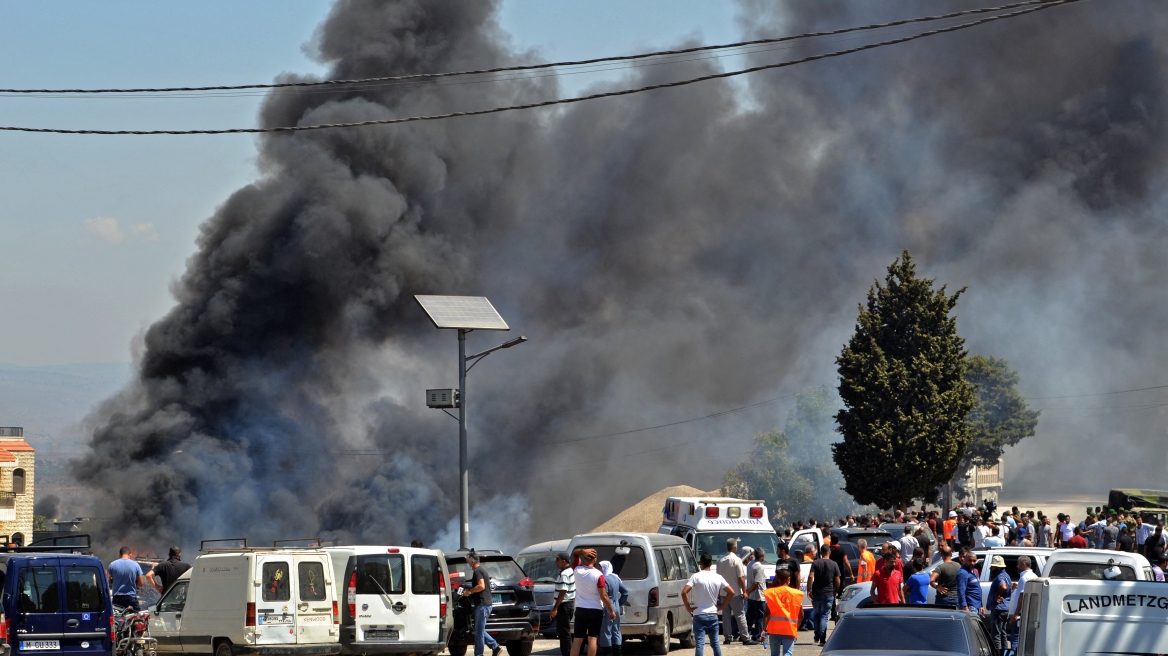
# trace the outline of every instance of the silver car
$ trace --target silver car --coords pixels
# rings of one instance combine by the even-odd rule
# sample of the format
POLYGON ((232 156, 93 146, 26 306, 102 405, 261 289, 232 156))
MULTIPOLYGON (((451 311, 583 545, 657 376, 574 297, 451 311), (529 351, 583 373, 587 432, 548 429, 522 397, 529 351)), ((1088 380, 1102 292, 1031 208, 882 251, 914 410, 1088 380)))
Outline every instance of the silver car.
POLYGON ((554 583, 559 573, 555 563, 557 553, 568 551, 570 540, 565 539, 540 543, 526 547, 515 557, 515 561, 534 583, 534 599, 540 614, 540 634, 544 636, 555 637, 557 633, 556 622, 550 618, 550 612, 555 603, 556 595, 554 583))

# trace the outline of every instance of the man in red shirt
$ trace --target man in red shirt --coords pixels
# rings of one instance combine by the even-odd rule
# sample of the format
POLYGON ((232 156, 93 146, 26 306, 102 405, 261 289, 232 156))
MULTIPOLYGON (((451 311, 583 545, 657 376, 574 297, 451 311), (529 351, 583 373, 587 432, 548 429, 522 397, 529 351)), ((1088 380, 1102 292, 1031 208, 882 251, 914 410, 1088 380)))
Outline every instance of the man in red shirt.
POLYGON ((895 565, 901 563, 898 550, 890 543, 886 543, 887 551, 872 579, 871 596, 875 598, 877 604, 893 604, 904 603, 902 570, 898 570, 895 565))
POLYGON ((895 541, 884 542, 881 552, 881 558, 876 559, 874 572, 883 569, 885 560, 892 560, 894 563, 894 569, 900 573, 903 579, 903 563, 900 558, 899 553, 900 543, 895 541))
POLYGON ((1082 531, 1079 527, 1075 527, 1073 536, 1068 540, 1067 545, 1070 548, 1084 549, 1088 548, 1088 542, 1082 535, 1082 531))

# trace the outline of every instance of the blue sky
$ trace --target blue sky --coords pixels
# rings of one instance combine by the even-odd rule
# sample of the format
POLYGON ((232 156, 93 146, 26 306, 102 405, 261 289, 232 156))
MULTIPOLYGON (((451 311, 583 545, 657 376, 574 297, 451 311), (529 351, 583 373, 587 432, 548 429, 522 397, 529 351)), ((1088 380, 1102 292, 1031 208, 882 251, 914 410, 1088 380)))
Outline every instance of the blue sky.
MULTIPOLYGON (((253 137, 245 135, 205 137, 96 137, 0 133, 0 361, 25 366, 128 361, 133 338, 172 305, 169 288, 193 250, 199 224, 233 191, 255 178, 253 137)), ((7 88, 111 87, 239 84, 269 81, 282 72, 321 72, 304 50, 332 3, 321 0, 176 3, 138 2, 95 3, 76 0, 67 2, 0 4, 0 86, 7 88)), ((590 1, 506 0, 500 19, 518 49, 534 48, 548 61, 637 52, 667 46, 690 36, 708 44, 733 41, 737 35, 734 4, 693 0, 590 1)), ((184 100, 155 98, 90 100, 0 97, 0 124, 43 127, 148 128, 236 127, 253 125, 260 97, 184 100)), ((576 75, 564 83, 570 93, 598 78, 576 75)))

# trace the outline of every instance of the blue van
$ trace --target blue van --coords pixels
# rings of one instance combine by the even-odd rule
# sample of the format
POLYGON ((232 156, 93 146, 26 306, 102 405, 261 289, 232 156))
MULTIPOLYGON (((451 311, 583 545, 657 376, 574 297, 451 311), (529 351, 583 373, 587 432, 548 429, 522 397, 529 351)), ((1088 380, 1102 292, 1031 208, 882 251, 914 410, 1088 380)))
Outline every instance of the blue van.
POLYGON ((0 549, 0 604, 3 614, 4 656, 112 656, 112 604, 106 571, 98 557, 50 551, 38 552, 28 546, 18 551, 12 548, 0 549))

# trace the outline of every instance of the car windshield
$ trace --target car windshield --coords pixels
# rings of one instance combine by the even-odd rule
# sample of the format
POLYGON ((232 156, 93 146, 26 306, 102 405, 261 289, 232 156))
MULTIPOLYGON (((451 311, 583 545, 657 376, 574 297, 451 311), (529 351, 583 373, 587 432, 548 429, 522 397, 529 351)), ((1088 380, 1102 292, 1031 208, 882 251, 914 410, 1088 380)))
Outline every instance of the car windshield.
POLYGON ((1063 561, 1052 564, 1048 577, 1053 578, 1136 581, 1137 579, 1135 570, 1131 567, 1126 565, 1116 565, 1119 571, 1119 576, 1113 579, 1107 579, 1104 573, 1110 566, 1106 563, 1068 562, 1063 561))
POLYGON ((648 576, 648 563, 644 549, 639 546, 627 546, 628 554, 620 555, 616 553, 618 545, 591 545, 583 544, 575 547, 575 549, 594 549, 597 553, 597 562, 608 561, 612 564, 614 572, 624 581, 645 580, 648 576))
MULTIPOLYGON (((526 577, 524 572, 509 556, 495 557, 484 556, 479 564, 494 581, 519 581, 526 577)), ((455 562, 448 562, 451 579, 458 579, 459 583, 471 580, 472 570, 465 561, 461 559, 455 562)))
POLYGON ((777 559, 778 536, 774 533, 740 532, 719 532, 715 533, 698 533, 694 551, 699 557, 704 552, 710 553, 716 560, 727 552, 726 545, 727 539, 735 537, 738 541, 738 548, 749 546, 753 548, 762 547, 766 554, 765 558, 766 562, 774 563, 777 559))
POLYGON ((524 573, 536 583, 554 583, 559 572, 556 566, 556 554, 551 552, 544 552, 531 554, 521 554, 516 557, 516 563, 523 569, 524 573))
POLYGON ((827 652, 850 650, 892 652, 946 652, 969 653, 961 620, 942 615, 935 617, 847 614, 840 619, 822 651, 827 652))

